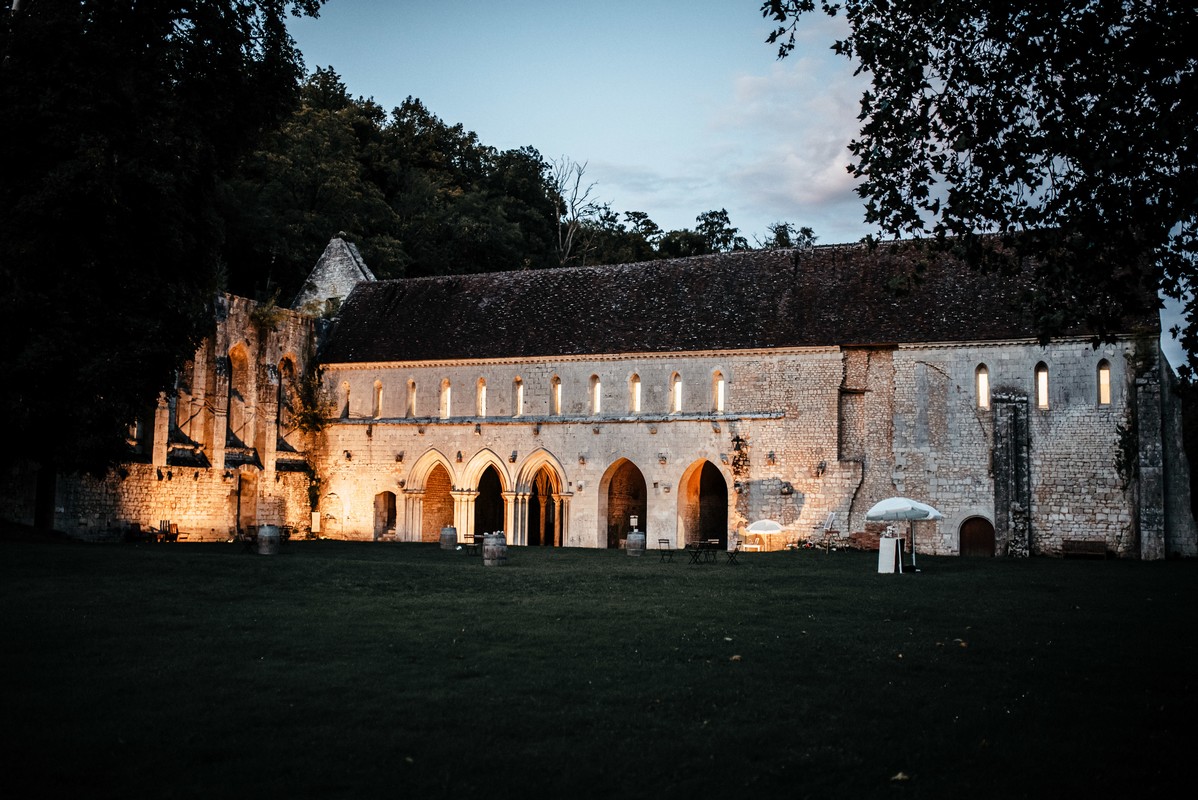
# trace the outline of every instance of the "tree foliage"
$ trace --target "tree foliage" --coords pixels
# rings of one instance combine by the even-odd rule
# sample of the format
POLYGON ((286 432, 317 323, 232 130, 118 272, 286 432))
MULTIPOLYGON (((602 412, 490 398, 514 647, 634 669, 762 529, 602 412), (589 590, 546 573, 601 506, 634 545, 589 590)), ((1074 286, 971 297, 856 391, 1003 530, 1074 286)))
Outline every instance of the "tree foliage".
MULTIPOLYGON (((1194 292, 1198 206, 1197 51, 1198 9, 1192 2, 1136 2, 1132 0, 1064 0, 1034 4, 997 4, 968 0, 938 0, 916 3, 822 1, 818 11, 847 17, 848 35, 832 48, 855 61, 872 83, 861 99, 861 131, 850 147, 868 220, 888 236, 925 237, 933 246, 957 248, 978 265, 1001 268, 1029 256, 1037 262, 1042 289, 1034 299, 1045 335, 1060 330, 1069 319, 1084 319, 1105 333, 1113 333, 1124 316, 1147 313, 1158 291, 1186 300, 1188 320, 1183 339, 1192 366, 1198 353, 1194 292)), ((777 24, 768 41, 778 45, 780 58, 793 51, 798 20, 818 9, 813 0, 766 0, 761 12, 777 24)))
POLYGON ((0 116, 4 121, 6 146, 0 149, 0 363, 6 383, 0 406, 8 430, 5 456, 98 471, 122 454, 129 424, 171 383, 175 369, 192 353, 211 325, 211 299, 218 282, 222 228, 216 202, 218 182, 246 148, 290 110, 302 64, 284 25, 287 13, 316 15, 322 0, 211 0, 139 2, 30 0, 0 12, 0 116))

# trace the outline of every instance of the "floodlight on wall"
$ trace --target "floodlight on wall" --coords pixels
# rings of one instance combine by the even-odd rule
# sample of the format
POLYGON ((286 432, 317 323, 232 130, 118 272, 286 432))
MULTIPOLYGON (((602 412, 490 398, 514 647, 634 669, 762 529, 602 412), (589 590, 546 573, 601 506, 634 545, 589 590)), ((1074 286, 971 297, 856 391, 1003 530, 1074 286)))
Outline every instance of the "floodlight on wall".
POLYGON ((163 471, 159 467, 156 472, 158 481, 163 481, 164 477, 163 471))
POLYGON ((592 430, 594 434, 599 434, 600 432, 600 427, 598 426, 593 426, 592 430))
POLYGON ((405 452, 401 451, 396 454, 395 459, 396 463, 403 463, 404 459, 405 452))
POLYGON ((767 459, 766 460, 768 465, 776 465, 776 456, 774 451, 769 451, 767 455, 767 459))
POLYGON ((425 426, 423 425, 418 425, 417 428, 418 435, 424 435, 425 431, 425 426))
POLYGON ((713 421, 711 424, 714 433, 721 433, 721 428, 718 422, 713 421))
POLYGON ((742 493, 744 489, 744 484, 740 481, 734 481, 734 489, 737 494, 742 493))
POLYGON ((406 480, 401 478, 398 482, 398 486, 401 490, 402 489, 406 486, 406 480))
POLYGON ((657 432, 657 426, 653 425, 649 426, 648 431, 651 435, 655 435, 657 432))
POLYGON ((825 474, 827 467, 826 461, 821 460, 816 466, 814 470, 814 474, 817 478, 821 477, 825 474))
POLYGON ((509 460, 510 463, 516 463, 518 456, 517 450, 513 450, 510 455, 509 460))
POLYGON ((722 464, 727 465, 729 464, 729 456, 725 453, 720 453, 719 457, 722 464))
POLYGON ((477 435, 481 435, 481 425, 477 423, 476 423, 474 427, 474 434, 477 435))
POLYGON ((586 459, 585 455, 581 454, 578 457, 578 462, 581 466, 586 464, 586 459))
POLYGON ((541 431, 541 424, 542 423, 538 422, 534 425, 534 435, 539 435, 541 431))
POLYGON ((658 460, 660 465, 666 465, 668 460, 667 453, 658 453, 658 460))
POLYGON ((344 456, 347 461, 352 460, 352 452, 348 450, 344 450, 344 456))
POLYGON ((461 451, 457 451, 456 456, 456 462, 460 464, 463 460, 463 455, 461 451))

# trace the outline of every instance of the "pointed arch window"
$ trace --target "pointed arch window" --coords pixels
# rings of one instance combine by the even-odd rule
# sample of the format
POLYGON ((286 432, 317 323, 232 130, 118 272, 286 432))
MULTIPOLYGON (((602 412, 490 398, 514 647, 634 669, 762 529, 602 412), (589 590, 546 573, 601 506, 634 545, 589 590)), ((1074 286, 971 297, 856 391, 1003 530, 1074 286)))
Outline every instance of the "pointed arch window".
POLYGON ((1111 404, 1112 393, 1111 388, 1111 371, 1109 362, 1104 359, 1099 362, 1097 369, 1097 397, 1099 406, 1107 406, 1111 404))
POLYGON ((524 385, 521 377, 516 377, 513 382, 513 416, 519 417, 523 415, 524 393, 524 385))
POLYGON ((683 386, 682 379, 679 373, 675 372, 671 377, 669 394, 670 400, 670 413, 681 413, 683 406, 683 386))
POLYGON ((444 419, 451 417, 452 407, 452 402, 451 397, 452 389, 450 379, 443 379, 440 388, 440 407, 439 409, 440 417, 444 419))
POLYGON ((416 382, 410 379, 407 383, 407 396, 405 408, 405 416, 409 418, 416 416, 416 382))
POLYGON ((376 380, 373 387, 372 402, 372 417, 377 418, 381 417, 382 413, 382 403, 383 387, 381 381, 376 380))
POLYGON ((598 416, 601 412, 602 387, 600 378, 596 375, 591 375, 590 381, 591 413, 598 416))
POLYGON ((637 414, 641 413, 641 380, 637 374, 633 374, 630 380, 629 387, 630 393, 629 406, 631 414, 637 414))
POLYGON ((485 417, 487 413, 487 387, 485 378, 479 378, 476 387, 476 416, 481 417, 485 417))
POLYGON ((1047 365, 1042 361, 1035 367, 1035 389, 1036 405, 1038 409, 1045 410, 1049 408, 1049 374, 1047 365))
POLYGON ((985 364, 979 364, 975 371, 975 383, 976 399, 977 409, 986 410, 990 408, 990 378, 988 368, 985 364))

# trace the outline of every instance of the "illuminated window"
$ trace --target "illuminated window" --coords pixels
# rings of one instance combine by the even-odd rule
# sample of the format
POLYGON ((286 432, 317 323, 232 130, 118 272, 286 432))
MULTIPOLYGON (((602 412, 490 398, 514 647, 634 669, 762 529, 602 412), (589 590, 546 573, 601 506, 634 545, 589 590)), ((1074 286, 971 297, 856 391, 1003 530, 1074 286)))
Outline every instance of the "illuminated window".
POLYGON ((560 377, 554 376, 551 380, 551 414, 560 416, 561 412, 562 387, 560 377))
POLYGON ((513 383, 513 416, 521 416, 523 412, 524 394, 524 386, 521 377, 516 377, 513 383))
POLYGON ((670 409, 671 413, 680 413, 682 410, 682 379, 678 373, 674 373, 670 382, 670 409))
POLYGON ((374 384, 372 411, 372 415, 375 419, 381 417, 382 405, 382 395, 383 389, 381 381, 376 380, 374 384))
POLYGON ((447 379, 442 380, 440 390, 440 418, 447 418, 451 416, 451 382, 447 379))
POLYGON ((1098 382, 1098 405, 1110 405, 1111 401, 1110 366, 1105 359, 1099 362, 1097 374, 1098 382))
POLYGON ((342 392, 343 402, 340 416, 344 419, 349 417, 350 413, 350 385, 348 382, 344 382, 342 386, 342 392))
POLYGON ((601 414, 601 381, 597 375, 592 375, 590 379, 591 408, 592 414, 597 415, 601 414))
POLYGON ((988 368, 983 364, 977 367, 975 371, 976 403, 979 409, 990 409, 990 386, 988 368))
POLYGON ((1049 409, 1049 378, 1047 366, 1042 362, 1035 368, 1036 388, 1036 404, 1039 409, 1049 409))
POLYGON ((630 380, 630 412, 638 415, 641 411, 641 381, 638 375, 634 374, 630 380))
POLYGON ((410 418, 416 416, 416 382, 410 379, 407 384, 407 399, 405 407, 405 416, 410 418))
POLYGON ((716 371, 713 375, 712 388, 712 407, 714 412, 721 413, 725 411, 725 381, 724 377, 720 371, 716 371))
POLYGON ((476 396, 476 415, 480 417, 485 417, 487 412, 487 388, 485 379, 481 378, 477 381, 476 396))

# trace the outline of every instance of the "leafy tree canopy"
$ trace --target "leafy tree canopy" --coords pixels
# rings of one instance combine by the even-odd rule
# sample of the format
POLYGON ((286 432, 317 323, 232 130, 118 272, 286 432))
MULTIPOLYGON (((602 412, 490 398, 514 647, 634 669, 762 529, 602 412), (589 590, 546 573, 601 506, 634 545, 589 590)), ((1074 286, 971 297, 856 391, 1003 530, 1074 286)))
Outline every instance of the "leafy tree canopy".
POLYGON ((136 2, 27 0, 0 12, 0 115, 7 131, 0 159, 0 372, 6 379, 0 410, 8 428, 5 456, 98 471, 122 455, 128 426, 172 380, 175 369, 192 353, 211 325, 211 296, 217 285, 222 229, 215 198, 218 180, 253 142, 290 110, 302 64, 284 25, 287 13, 316 15, 323 0, 211 0, 136 2))
MULTIPOLYGON (((1034 300, 1046 336, 1063 328, 1072 319, 1083 319, 1109 334, 1118 330, 1122 316, 1149 313, 1159 290, 1188 304, 1183 340, 1191 365, 1198 365, 1198 334, 1194 293, 1198 204, 1198 48, 1198 8, 1191 2, 1136 2, 1132 0, 1066 0, 1029 4, 952 0, 912 3, 821 0, 819 12, 846 16, 849 33, 832 48, 855 61, 872 83, 861 99, 861 132, 849 146, 868 220, 889 236, 924 237, 934 246, 956 248, 982 266, 1001 268, 1029 255, 1037 261, 1042 287, 1034 300)), ((766 0, 761 12, 777 24, 769 39, 784 57, 794 49, 796 27, 803 15, 818 11, 814 0, 766 0)))

